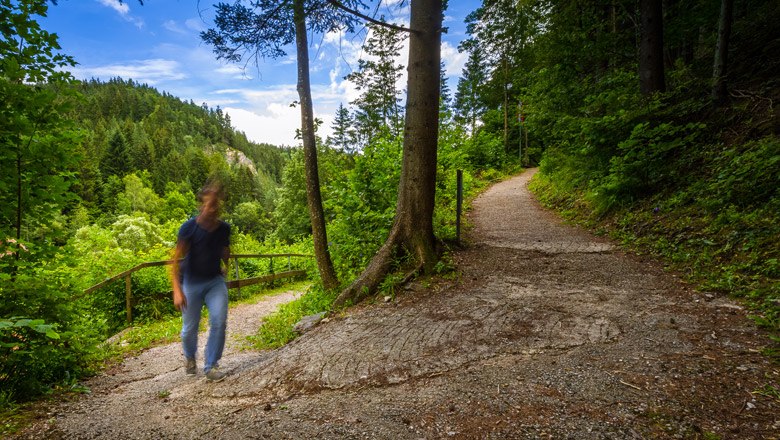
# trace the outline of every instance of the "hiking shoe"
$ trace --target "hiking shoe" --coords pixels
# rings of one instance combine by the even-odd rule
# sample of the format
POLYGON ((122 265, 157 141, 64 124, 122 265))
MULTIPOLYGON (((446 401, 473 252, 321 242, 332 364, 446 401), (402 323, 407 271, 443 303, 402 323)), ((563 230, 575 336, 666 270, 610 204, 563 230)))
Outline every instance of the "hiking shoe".
POLYGON ((223 380, 227 375, 227 373, 223 372, 216 366, 212 368, 206 373, 206 376, 207 380, 214 382, 218 382, 223 380))
POLYGON ((197 371, 196 359, 186 359, 185 366, 185 373, 188 375, 196 375, 197 371))

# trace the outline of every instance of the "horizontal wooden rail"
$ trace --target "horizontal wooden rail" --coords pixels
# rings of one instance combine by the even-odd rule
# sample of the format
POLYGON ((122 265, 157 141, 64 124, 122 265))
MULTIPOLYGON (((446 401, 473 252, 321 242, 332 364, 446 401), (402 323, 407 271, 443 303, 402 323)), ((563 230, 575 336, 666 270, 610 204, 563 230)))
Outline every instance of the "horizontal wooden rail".
POLYGON ((231 254, 230 258, 258 258, 265 257, 269 258, 282 257, 300 257, 313 258, 313 255, 303 254, 231 254))
MULTIPOLYGON (((235 279, 226 282, 228 289, 238 288, 240 293, 240 288, 243 287, 265 282, 270 282, 282 278, 304 276, 307 272, 303 270, 291 270, 290 263, 290 257, 296 257, 313 258, 313 255, 289 253, 287 254, 231 254, 229 258, 234 259, 235 264, 236 278, 239 274, 238 260, 242 258, 269 258, 271 274, 263 276, 244 279, 235 279), (273 273, 273 258, 287 257, 288 261, 288 271, 285 272, 273 273)), ((135 272, 143 268, 169 265, 173 264, 174 260, 163 260, 159 261, 143 262, 127 270, 106 279, 84 290, 82 294, 78 295, 71 299, 76 300, 101 288, 114 281, 125 278, 125 294, 127 318, 128 323, 132 322, 132 306, 133 302, 131 286, 131 275, 135 272)))
POLYGON ((284 278, 302 276, 306 275, 306 271, 302 270, 296 270, 292 271, 287 271, 259 277, 248 278, 246 279, 233 280, 226 282, 228 289, 243 287, 265 282, 273 281, 277 279, 284 278))
MULTIPOLYGON (((88 294, 110 283, 133 273, 143 268, 150 267, 169 265, 173 263, 173 260, 164 260, 160 261, 156 261, 140 263, 132 268, 104 280, 84 290, 84 294, 88 294)), ((230 258, 264 258, 287 257, 302 257, 313 258, 313 255, 301 254, 231 254, 230 258)))
POLYGON ((140 263, 132 268, 118 274, 88 288, 84 292, 84 294, 88 294, 93 292, 106 285, 114 281, 127 276, 143 268, 150 267, 160 266, 172 264, 174 260, 166 260, 162 261, 157 261, 140 263))

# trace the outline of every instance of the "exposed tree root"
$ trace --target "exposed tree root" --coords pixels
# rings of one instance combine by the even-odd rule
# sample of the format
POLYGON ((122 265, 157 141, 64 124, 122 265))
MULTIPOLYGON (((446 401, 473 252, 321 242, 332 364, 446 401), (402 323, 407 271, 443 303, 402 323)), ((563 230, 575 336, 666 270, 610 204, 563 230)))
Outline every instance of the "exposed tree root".
POLYGON ((364 271, 352 284, 342 291, 334 302, 333 307, 338 308, 350 304, 355 304, 375 293, 382 282, 390 271, 394 257, 404 250, 408 250, 410 255, 414 256, 416 260, 415 269, 406 274, 398 285, 404 285, 421 274, 430 272, 438 260, 439 256, 438 246, 434 249, 417 249, 407 243, 413 240, 403 239, 404 235, 399 232, 400 228, 396 226, 392 230, 385 243, 378 251, 364 271))

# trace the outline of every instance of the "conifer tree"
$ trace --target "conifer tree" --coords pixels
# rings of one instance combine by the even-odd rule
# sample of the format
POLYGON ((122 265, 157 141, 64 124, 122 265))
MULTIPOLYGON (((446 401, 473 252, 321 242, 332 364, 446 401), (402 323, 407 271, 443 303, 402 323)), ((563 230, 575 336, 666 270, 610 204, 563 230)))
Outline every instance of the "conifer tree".
POLYGON ((102 172, 104 176, 115 175, 121 178, 131 169, 131 159, 125 138, 121 131, 117 128, 111 136, 108 143, 107 149, 102 162, 102 172))
POLYGON ((360 138, 368 145, 383 127, 388 129, 395 136, 400 132, 400 119, 401 115, 399 91, 396 86, 396 82, 400 78, 403 66, 396 64, 396 59, 399 55, 404 35, 398 30, 375 24, 368 24, 370 35, 363 49, 367 57, 359 60, 358 70, 346 76, 345 79, 352 81, 362 93, 356 100, 350 103, 357 107, 357 112, 355 120, 360 138))
POLYGON ((467 45, 469 55, 468 59, 463 69, 462 74, 458 82, 454 102, 455 115, 456 121, 468 127, 470 133, 473 135, 476 129, 476 124, 478 119, 485 110, 485 106, 482 101, 481 93, 480 89, 487 80, 487 76, 486 65, 479 45, 475 44, 467 45))
POLYGON ((352 126, 354 122, 347 108, 341 103, 340 103, 332 125, 333 135, 328 137, 327 141, 331 145, 339 148, 343 151, 349 153, 353 153, 356 149, 355 129, 352 126))

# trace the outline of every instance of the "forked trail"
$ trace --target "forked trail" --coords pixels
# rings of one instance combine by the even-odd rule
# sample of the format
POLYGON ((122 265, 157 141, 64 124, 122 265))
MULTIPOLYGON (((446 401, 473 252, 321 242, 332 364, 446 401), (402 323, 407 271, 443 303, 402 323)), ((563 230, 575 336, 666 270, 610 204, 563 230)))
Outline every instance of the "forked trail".
MULTIPOLYGON (((178 344, 156 348, 126 361, 119 369, 88 381, 93 393, 55 408, 50 417, 28 430, 22 437, 91 439, 274 438, 369 438, 392 439, 447 438, 704 438, 708 433, 723 438, 778 438, 780 434, 780 403, 771 391, 780 388, 778 368, 759 353, 767 338, 735 303, 716 295, 693 291, 658 265, 626 253, 610 242, 563 223, 555 216, 539 207, 526 188, 533 170, 494 186, 474 202, 467 248, 454 254, 457 272, 441 279, 418 281, 391 302, 359 306, 319 326, 282 349, 267 352, 229 351, 221 364, 231 375, 218 384, 184 376, 178 344)), ((248 320, 246 334, 255 330, 260 312, 248 320)), ((268 311, 289 297, 269 298, 268 311)), ((238 328, 240 312, 232 310, 229 321, 238 328)))

